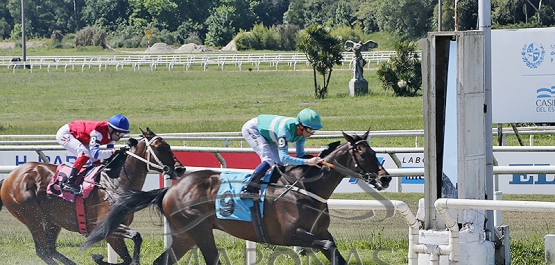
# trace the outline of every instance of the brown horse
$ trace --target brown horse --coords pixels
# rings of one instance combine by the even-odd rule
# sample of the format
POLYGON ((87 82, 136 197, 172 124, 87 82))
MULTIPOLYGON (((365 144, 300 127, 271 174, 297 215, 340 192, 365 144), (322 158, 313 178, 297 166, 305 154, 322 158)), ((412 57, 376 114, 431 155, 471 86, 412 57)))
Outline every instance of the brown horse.
MULTIPOLYGON (((14 169, 0 184, 0 210, 3 204, 12 215, 28 227, 35 243, 36 254, 47 264, 58 264, 56 260, 66 264, 76 264, 57 250, 56 245, 57 238, 62 228, 75 232, 79 232, 75 203, 66 201, 58 197, 47 194, 47 186, 57 170, 57 165, 45 163, 29 162, 14 169)), ((87 231, 91 231, 96 225, 98 220, 107 213, 116 194, 126 190, 141 190, 148 172, 152 168, 175 179, 181 177, 185 171, 183 166, 174 155, 168 143, 147 128, 146 132, 141 130, 143 138, 138 140, 130 139, 128 148, 117 151, 110 163, 110 170, 101 174, 100 183, 84 201, 87 224, 87 231)), ((125 264, 138 264, 140 252, 135 253, 133 259, 129 254, 122 237, 105 239, 123 260, 125 264)), ((134 216, 130 215, 121 221, 127 226, 131 223, 134 216)), ((141 241, 140 235, 131 234, 127 236, 137 242, 141 241)))
MULTIPOLYGON (((387 188, 391 178, 378 160, 375 151, 367 144, 368 132, 362 136, 343 134, 347 142, 340 145, 323 157, 329 167, 319 167, 300 166, 287 171, 274 183, 270 184, 266 190, 263 223, 267 231, 265 243, 277 245, 310 247, 320 249, 333 264, 346 264, 345 260, 338 251, 333 238, 328 230, 330 219, 326 201, 345 175, 355 176, 366 181, 379 190, 387 188)), ((87 247, 107 237, 119 233, 119 225, 126 215, 140 210, 154 203, 169 221, 173 240, 171 246, 155 260, 154 264, 173 264, 195 245, 200 249, 207 264, 220 264, 212 229, 219 229, 239 238, 252 241, 260 242, 252 223, 242 221, 217 219, 215 212, 215 201, 219 199, 217 193, 222 182, 218 172, 206 170, 189 174, 170 187, 146 192, 129 192, 120 197, 110 211, 109 215, 91 233, 83 247, 87 247)))

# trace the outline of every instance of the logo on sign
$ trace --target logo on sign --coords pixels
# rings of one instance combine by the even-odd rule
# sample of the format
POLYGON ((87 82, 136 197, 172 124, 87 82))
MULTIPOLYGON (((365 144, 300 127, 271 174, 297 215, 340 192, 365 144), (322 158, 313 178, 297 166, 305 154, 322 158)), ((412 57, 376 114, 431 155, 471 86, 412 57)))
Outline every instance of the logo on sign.
POLYGON ((537 89, 536 110, 536 112, 555 112, 555 86, 551 86, 551 88, 545 87, 537 89))
POLYGON ((529 44, 525 44, 521 52, 523 62, 525 63, 527 67, 532 68, 536 68, 543 62, 545 54, 545 50, 543 46, 541 44, 539 45, 535 43, 531 43, 529 44))
MULTIPOLYGON (((509 182, 509 184, 532 185, 555 185, 555 177, 551 175, 549 177, 545 174, 539 173, 536 177, 532 174, 513 174, 513 178, 509 182)), ((509 166, 550 166, 550 164, 509 164, 509 166)))

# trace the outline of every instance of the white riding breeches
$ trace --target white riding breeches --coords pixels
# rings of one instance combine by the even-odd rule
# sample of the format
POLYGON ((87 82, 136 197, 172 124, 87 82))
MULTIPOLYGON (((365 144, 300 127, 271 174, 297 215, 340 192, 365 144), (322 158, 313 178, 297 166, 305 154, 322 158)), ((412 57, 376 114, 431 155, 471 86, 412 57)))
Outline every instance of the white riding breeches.
POLYGON ((246 141, 253 149, 259 156, 262 162, 266 162, 270 165, 278 164, 282 166, 282 164, 279 158, 278 149, 277 143, 269 142, 262 136, 258 130, 258 118, 253 118, 244 124, 242 128, 242 136, 246 141))
POLYGON ((56 135, 56 139, 60 145, 61 145, 66 149, 73 154, 78 157, 83 154, 91 159, 91 163, 95 161, 91 157, 89 148, 82 143, 82 142, 77 139, 70 133, 70 129, 68 123, 59 129, 56 135))

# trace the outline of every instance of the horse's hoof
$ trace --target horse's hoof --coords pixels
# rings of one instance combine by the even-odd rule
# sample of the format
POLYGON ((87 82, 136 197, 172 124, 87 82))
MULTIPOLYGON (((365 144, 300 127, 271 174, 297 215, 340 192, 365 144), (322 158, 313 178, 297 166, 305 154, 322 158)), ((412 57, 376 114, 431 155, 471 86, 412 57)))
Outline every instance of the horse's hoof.
POLYGON ((91 254, 92 259, 98 264, 104 264, 103 259, 104 258, 102 254, 91 254))

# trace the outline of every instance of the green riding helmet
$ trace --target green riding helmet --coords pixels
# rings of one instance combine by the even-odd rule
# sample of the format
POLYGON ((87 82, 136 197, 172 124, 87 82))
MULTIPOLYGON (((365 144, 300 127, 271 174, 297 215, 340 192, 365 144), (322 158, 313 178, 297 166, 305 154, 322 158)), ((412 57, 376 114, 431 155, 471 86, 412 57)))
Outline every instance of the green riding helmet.
POLYGON ((299 123, 306 127, 309 127, 315 130, 319 130, 323 127, 320 115, 313 110, 310 109, 310 108, 306 108, 299 112, 298 116, 297 114, 297 119, 299 123))

